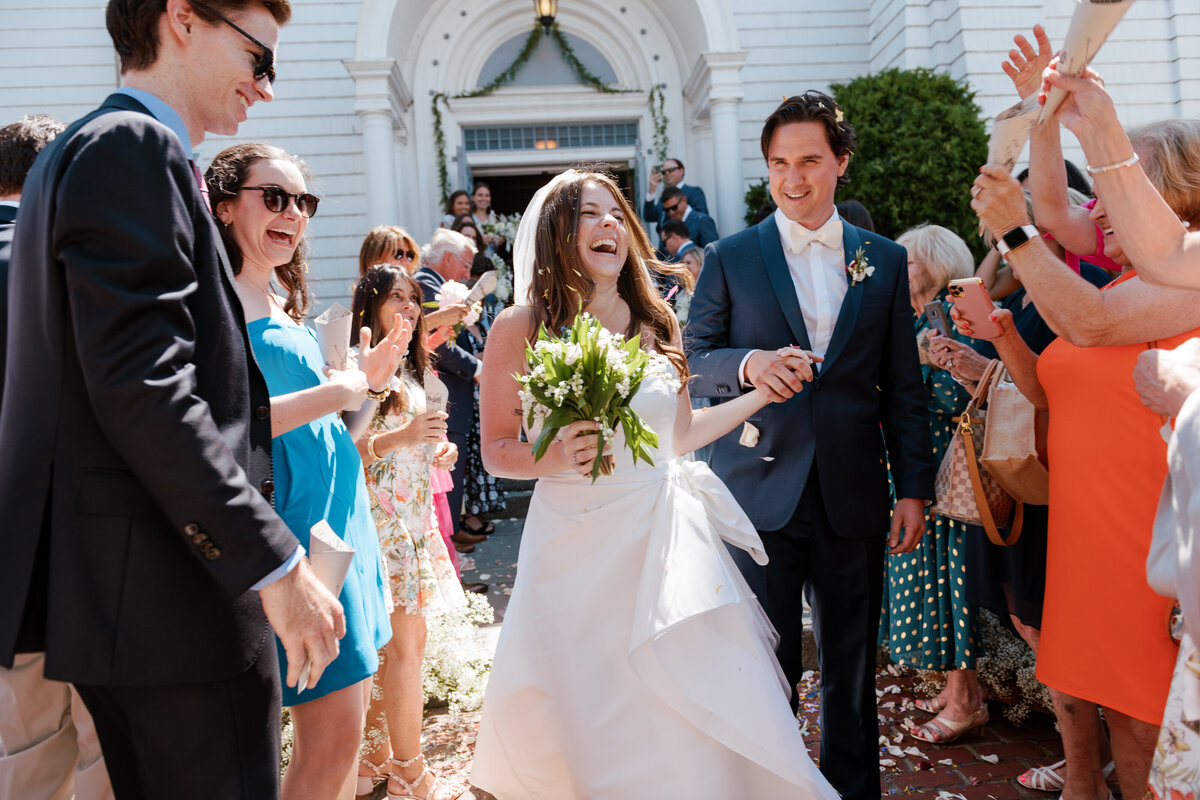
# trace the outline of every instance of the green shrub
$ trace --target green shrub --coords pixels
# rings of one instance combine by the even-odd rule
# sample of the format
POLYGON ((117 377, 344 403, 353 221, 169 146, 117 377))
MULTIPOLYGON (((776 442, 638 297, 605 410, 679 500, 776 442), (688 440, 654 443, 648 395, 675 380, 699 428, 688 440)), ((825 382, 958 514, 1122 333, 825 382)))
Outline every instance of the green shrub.
POLYGON ((744 217, 745 226, 749 227, 753 222, 756 215, 762 208, 772 202, 769 191, 768 180, 764 178, 757 182, 749 185, 745 193, 744 198, 746 211, 744 217))
POLYGON ((856 199, 867 207, 879 232, 892 239, 914 226, 925 222, 942 225, 961 236, 979 259, 988 249, 978 234, 978 221, 970 206, 970 188, 987 156, 987 137, 980 107, 974 101, 974 93, 962 82, 927 69, 901 70, 895 68, 830 87, 856 133, 858 144, 848 166, 849 185, 837 191, 837 200, 856 199))

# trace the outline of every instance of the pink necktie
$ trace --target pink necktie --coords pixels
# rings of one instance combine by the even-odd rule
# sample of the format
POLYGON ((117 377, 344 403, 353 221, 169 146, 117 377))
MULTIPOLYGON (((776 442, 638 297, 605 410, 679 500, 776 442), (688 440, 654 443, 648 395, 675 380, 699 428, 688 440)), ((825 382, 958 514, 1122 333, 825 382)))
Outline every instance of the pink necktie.
POLYGON ((204 201, 206 207, 211 214, 212 211, 209 196, 209 192, 202 174, 194 161, 189 160, 196 181, 201 195, 204 201))

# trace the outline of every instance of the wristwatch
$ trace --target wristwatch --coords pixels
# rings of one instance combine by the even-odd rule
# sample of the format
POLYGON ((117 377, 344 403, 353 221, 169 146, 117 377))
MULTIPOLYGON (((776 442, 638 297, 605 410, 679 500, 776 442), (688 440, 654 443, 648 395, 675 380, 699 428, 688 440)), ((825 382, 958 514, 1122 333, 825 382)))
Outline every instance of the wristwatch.
POLYGON ((1026 224, 1012 229, 1001 236, 996 243, 996 248, 1002 256, 1007 255, 1009 251, 1013 250, 1040 236, 1039 232, 1033 224, 1026 224))

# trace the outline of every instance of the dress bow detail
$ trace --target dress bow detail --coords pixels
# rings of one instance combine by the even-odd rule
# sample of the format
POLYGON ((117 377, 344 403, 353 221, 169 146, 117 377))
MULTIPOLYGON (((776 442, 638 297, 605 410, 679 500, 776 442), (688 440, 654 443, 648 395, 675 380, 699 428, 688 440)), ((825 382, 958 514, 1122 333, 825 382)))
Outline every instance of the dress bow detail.
POLYGON ((840 248, 842 243, 843 227, 841 219, 835 214, 815 231, 793 221, 789 221, 789 249, 794 253, 798 254, 803 253, 808 246, 815 242, 833 250, 840 248))
POLYGON ((749 553, 758 565, 767 563, 767 557, 760 538, 746 514, 724 485, 704 462, 678 459, 671 464, 673 477, 690 494, 704 503, 708 513, 708 520, 716 534, 723 540, 749 553))

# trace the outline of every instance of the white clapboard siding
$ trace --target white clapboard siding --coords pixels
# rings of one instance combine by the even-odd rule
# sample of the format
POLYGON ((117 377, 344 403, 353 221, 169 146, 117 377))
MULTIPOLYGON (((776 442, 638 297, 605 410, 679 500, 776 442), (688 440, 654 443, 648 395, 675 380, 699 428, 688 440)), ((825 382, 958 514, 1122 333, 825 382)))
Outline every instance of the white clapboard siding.
MULTIPOLYGON (((934 69, 967 81, 988 119, 1017 100, 1010 82, 999 69, 1014 36, 1043 21, 1056 47, 1062 40, 1075 4, 1067 0, 759 0, 753 3, 725 0, 736 29, 736 47, 748 53, 741 71, 738 154, 747 183, 766 175, 759 142, 762 121, 784 96, 845 81, 889 67, 934 69)), ((360 122, 355 112, 354 83, 342 62, 353 59, 362 0, 293 0, 293 19, 280 35, 275 102, 255 105, 237 137, 210 137, 196 151, 202 166, 231 142, 267 140, 303 158, 316 176, 312 186, 324 200, 310 228, 313 254, 310 275, 319 300, 349 302, 349 288, 357 272, 357 254, 368 220, 365 163, 360 122)), ((105 0, 0 0, 0 126, 31 112, 47 112, 67 122, 89 111, 117 85, 116 61, 104 25, 105 0)), ((1123 123, 1132 125, 1171 116, 1200 117, 1200 0, 1138 0, 1095 62, 1115 97, 1123 123)), ((415 106, 401 115, 413 150, 396 156, 402 195, 435 190, 434 161, 428 150, 428 86, 414 79, 413 52, 393 53, 415 95, 415 106)), ((393 24, 418 29, 423 19, 456 0, 404 2, 408 17, 393 24)), ((696 38, 700 10, 672 33, 696 38)), ((1081 164, 1079 148, 1068 132, 1063 141, 1067 155, 1081 164)), ((644 0, 649 5, 678 12, 683 0, 644 0)), ((688 168, 698 179, 714 174, 713 163, 688 168)), ((690 75, 695 62, 675 65, 675 75, 690 75)), ((673 137, 685 134, 682 121, 672 119, 673 137)), ((710 51, 701 41, 677 52, 710 51)), ((451 35, 446 48, 471 48, 451 35)), ((403 219, 420 239, 430 232, 403 219)), ((491 3, 528 4, 528 0, 487 0, 491 3)), ((711 146, 695 148, 712 161, 711 146)), ((723 221, 722 232, 736 230, 723 221)), ((699 136, 710 136, 702 123, 699 136)))

